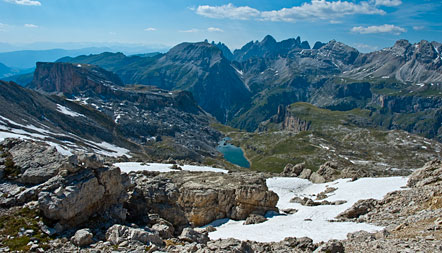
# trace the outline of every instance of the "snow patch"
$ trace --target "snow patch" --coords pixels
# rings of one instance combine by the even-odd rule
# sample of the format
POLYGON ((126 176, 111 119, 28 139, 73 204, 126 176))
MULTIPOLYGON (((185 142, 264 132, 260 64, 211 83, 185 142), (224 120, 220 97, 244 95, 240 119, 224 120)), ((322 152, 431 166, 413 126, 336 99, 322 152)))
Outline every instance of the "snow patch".
POLYGON ((57 104, 57 111, 58 111, 66 115, 73 117, 85 117, 85 116, 79 113, 75 112, 68 108, 59 104, 57 104))
POLYGON ((326 150, 330 150, 330 147, 327 146, 322 144, 319 144, 320 147, 326 150))
MULTIPOLYGON (((124 162, 122 163, 115 163, 114 165, 120 168, 122 172, 128 173, 132 171, 134 172, 139 171, 144 171, 165 172, 176 172, 180 170, 169 169, 174 164, 153 163, 149 163, 145 164, 137 162, 124 162)), ((207 166, 185 165, 181 166, 182 170, 190 171, 209 172, 228 173, 228 170, 211 167, 207 166)))
POLYGON ((378 231, 384 229, 381 227, 363 223, 345 222, 329 222, 339 214, 352 206, 358 200, 371 198, 380 199, 388 193, 397 190, 406 185, 407 177, 371 178, 362 178, 352 182, 350 179, 340 179, 333 182, 321 184, 314 184, 307 180, 296 178, 286 178, 276 177, 267 179, 268 188, 278 194, 279 198, 277 206, 280 210, 291 208, 299 209, 297 213, 288 215, 280 215, 269 217, 269 220, 261 224, 247 225, 243 225, 243 221, 226 220, 220 221, 216 221, 210 225, 217 225, 217 230, 208 234, 210 239, 214 240, 222 238, 235 238, 241 240, 251 240, 261 242, 277 242, 282 240, 286 237, 302 237, 306 236, 312 238, 314 242, 327 241, 333 239, 341 240, 346 238, 347 234, 361 230, 372 232, 378 231), (325 190, 327 186, 338 188, 335 192, 331 193, 326 200, 331 201, 344 200, 348 201, 343 205, 303 206, 297 203, 290 203, 290 199, 296 196, 301 197, 309 197, 314 199, 314 194, 317 194, 325 190))
POLYGON ((237 68, 232 66, 238 74, 242 76, 244 74, 242 70, 238 70, 237 68))
POLYGON ((122 148, 112 144, 106 142, 102 142, 102 143, 95 144, 102 149, 95 149, 96 152, 103 155, 111 157, 117 157, 126 156, 129 158, 131 158, 131 156, 127 154, 130 152, 128 149, 122 148))

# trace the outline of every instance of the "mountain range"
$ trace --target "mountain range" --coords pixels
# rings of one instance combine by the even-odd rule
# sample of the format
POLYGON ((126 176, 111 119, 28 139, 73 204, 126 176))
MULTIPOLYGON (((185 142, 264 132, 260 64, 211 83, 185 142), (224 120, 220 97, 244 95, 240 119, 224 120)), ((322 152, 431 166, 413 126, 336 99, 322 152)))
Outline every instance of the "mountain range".
POLYGON ((167 53, 149 57, 126 56, 120 53, 104 53, 96 55, 60 58, 58 62, 84 63, 97 65, 120 76, 124 84, 137 84, 150 85, 169 90, 187 90, 191 92, 200 106, 222 123, 250 131, 256 130, 261 122, 267 120, 277 112, 278 105, 286 106, 296 102, 307 102, 319 107, 334 110, 350 110, 356 108, 369 109, 375 117, 370 118, 370 124, 385 129, 402 129, 431 138, 441 138, 441 98, 442 92, 441 43, 422 41, 413 45, 405 40, 399 40, 392 47, 370 53, 361 53, 356 49, 334 40, 327 43, 318 42, 311 48, 309 43, 298 38, 285 40, 278 42, 271 36, 267 36, 261 41, 252 41, 232 53, 224 44, 211 42, 187 43, 178 44, 167 53))
MULTIPOLYGON (((256 145, 276 131, 290 132, 284 137, 288 141, 294 133, 313 131, 319 143, 299 139, 301 145, 329 145, 336 136, 351 135, 348 128, 360 133, 370 128, 368 142, 375 140, 370 149, 375 150, 386 145, 400 146, 395 140, 376 138, 390 130, 402 130, 438 141, 442 141, 442 85, 440 81, 441 47, 439 43, 422 41, 413 45, 401 39, 392 47, 375 52, 364 54, 349 46, 333 40, 327 43, 316 42, 313 47, 299 38, 279 41, 267 35, 262 41, 253 41, 232 52, 225 44, 212 42, 181 43, 165 53, 126 56, 122 53, 104 53, 61 58, 56 62, 37 62, 34 74, 21 76, 23 88, 12 82, 2 82, 2 130, 6 135, 43 140, 64 151, 89 150, 118 156, 124 154, 162 160, 170 157, 202 162, 214 161, 221 157, 216 147, 226 127, 219 127, 218 122, 256 134, 241 134, 235 140, 252 158, 252 168, 273 166, 275 170, 281 170, 286 162, 302 162, 303 158, 271 151, 257 152, 262 147, 256 145)), ((323 158, 314 160, 307 158, 312 169, 333 155, 322 153, 323 158)), ((343 153, 335 158, 346 163, 344 158, 349 156, 343 153)), ((402 158, 397 159, 396 165, 409 163, 402 158)), ((354 159, 361 159, 365 151, 361 151, 354 159)), ((429 142, 413 137, 419 143, 429 142)), ((348 148, 348 143, 341 143, 340 146, 348 148)), ((420 163, 426 157, 415 159, 420 163)), ((439 152, 436 148, 429 153, 439 152)))

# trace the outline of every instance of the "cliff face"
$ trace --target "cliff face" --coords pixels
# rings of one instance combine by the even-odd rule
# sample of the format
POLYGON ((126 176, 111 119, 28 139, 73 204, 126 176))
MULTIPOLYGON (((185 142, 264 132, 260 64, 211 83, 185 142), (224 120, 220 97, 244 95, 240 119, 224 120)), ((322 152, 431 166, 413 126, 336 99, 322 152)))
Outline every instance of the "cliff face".
POLYGON ((273 116, 270 120, 261 124, 259 128, 260 131, 264 131, 276 125, 278 130, 284 130, 293 132, 298 133, 298 132, 310 130, 311 122, 301 119, 294 114, 290 111, 289 111, 287 107, 279 104, 277 114, 273 116))
POLYGON ((84 64, 56 63, 46 63, 38 62, 37 65, 33 80, 30 85, 31 88, 50 93, 62 93, 66 95, 74 95, 86 92, 87 91, 99 94, 108 94, 111 90, 110 85, 123 86, 123 83, 119 77, 112 73, 95 66, 84 64))

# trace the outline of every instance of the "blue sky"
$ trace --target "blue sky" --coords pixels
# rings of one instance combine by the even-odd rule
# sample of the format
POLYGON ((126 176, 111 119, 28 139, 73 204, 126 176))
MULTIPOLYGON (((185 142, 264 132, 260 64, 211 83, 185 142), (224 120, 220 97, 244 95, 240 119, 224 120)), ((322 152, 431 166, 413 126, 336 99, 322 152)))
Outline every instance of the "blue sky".
POLYGON ((442 42, 442 5, 441 1, 369 0, 362 1, 342 0, 315 0, 311 1, 287 0, 244 0, 240 1, 196 0, 185 1, 180 0, 0 0, 0 43, 20 45, 37 42, 48 47, 70 43, 72 47, 89 44, 124 43, 170 47, 184 41, 201 41, 205 39, 224 42, 233 50, 252 40, 260 40, 269 33, 279 40, 300 36, 302 40, 307 40, 312 46, 316 40, 324 42, 334 39, 355 47, 362 51, 370 51, 390 46, 398 39, 407 39, 414 42, 425 40, 442 42))

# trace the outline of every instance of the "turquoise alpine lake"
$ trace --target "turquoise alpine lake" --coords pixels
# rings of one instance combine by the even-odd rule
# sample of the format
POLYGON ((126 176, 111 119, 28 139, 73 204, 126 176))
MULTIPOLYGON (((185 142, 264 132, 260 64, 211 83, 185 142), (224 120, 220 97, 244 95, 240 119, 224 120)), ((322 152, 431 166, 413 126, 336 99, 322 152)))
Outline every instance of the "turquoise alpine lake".
POLYGON ((245 158, 243 150, 239 147, 233 145, 227 142, 231 139, 228 137, 226 137, 218 143, 217 150, 223 154, 225 160, 226 160, 233 164, 246 168, 250 168, 250 164, 248 160, 245 158))

